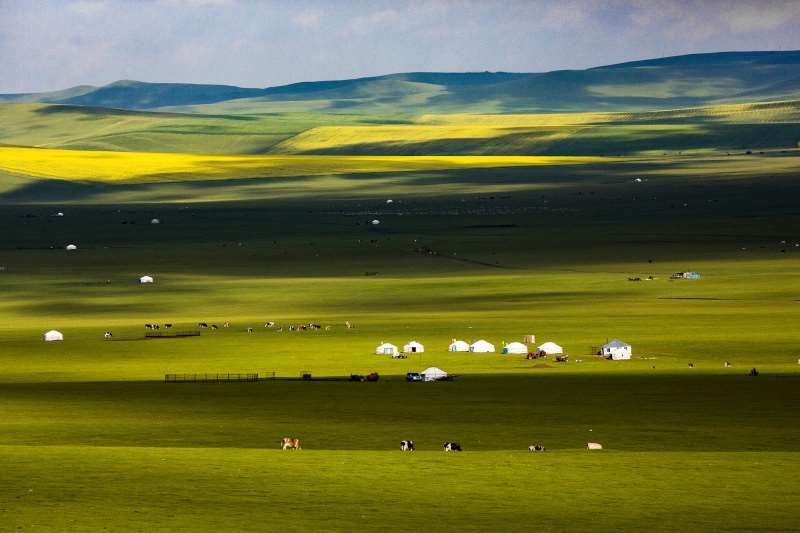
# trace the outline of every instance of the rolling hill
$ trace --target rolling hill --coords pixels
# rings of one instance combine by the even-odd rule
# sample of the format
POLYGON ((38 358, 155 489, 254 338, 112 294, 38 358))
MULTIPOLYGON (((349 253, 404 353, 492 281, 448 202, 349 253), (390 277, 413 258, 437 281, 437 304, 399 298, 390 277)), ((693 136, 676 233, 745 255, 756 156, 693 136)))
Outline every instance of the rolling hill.
POLYGON ((549 111, 622 110, 662 109, 720 103, 800 99, 800 51, 781 52, 732 52, 688 55, 632 62, 580 70, 527 73, 486 72, 476 73, 405 73, 347 80, 306 82, 267 88, 243 88, 232 86, 120 81, 101 87, 79 87, 55 93, 0 95, 0 102, 35 102, 130 109, 163 109, 215 114, 296 111, 324 111, 330 113, 399 113, 418 114, 427 112, 526 113, 549 111))

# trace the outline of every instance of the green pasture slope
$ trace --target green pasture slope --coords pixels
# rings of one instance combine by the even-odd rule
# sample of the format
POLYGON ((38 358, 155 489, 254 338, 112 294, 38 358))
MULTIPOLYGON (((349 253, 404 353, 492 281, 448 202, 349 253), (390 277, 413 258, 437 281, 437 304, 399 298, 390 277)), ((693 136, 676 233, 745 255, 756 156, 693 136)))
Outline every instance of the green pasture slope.
POLYGON ((791 531, 798 529, 800 406, 800 218, 796 152, 685 158, 566 167, 348 176, 320 180, 242 180, 213 185, 68 183, 2 178, 0 255, 0 530, 272 531, 437 530, 791 531), (565 365, 496 354, 450 354, 445 349, 451 338, 515 341, 528 333, 563 344, 571 358, 565 365), (252 372, 296 379, 304 370, 321 379, 221 384, 164 384, 165 373, 252 372), (144 339, 144 323, 174 323, 176 330, 194 330, 199 321, 232 326, 185 339, 144 339), (634 360, 612 363, 590 355, 592 348, 615 336, 634 344, 634 360), (403 342, 422 341, 428 350, 401 361, 373 354, 379 341, 403 342), (437 365, 457 376, 451 383, 405 383, 404 373, 437 365), (331 331, 293 332, 263 328, 265 322, 331 324, 331 331), (323 378, 380 372, 379 383, 354 383, 323 378), (279 452, 278 440, 287 434, 303 439, 303 451, 279 452), (703 273, 701 281, 669 281, 670 272, 691 269, 703 273), (53 327, 66 334, 64 343, 43 343, 40 335, 53 327), (461 442, 463 454, 444 454, 439 448, 446 439, 461 442), (416 454, 401 454, 399 440, 415 439, 416 454), (589 440, 605 444, 602 453, 583 450, 589 440), (224 201, 199 202, 225 187, 224 201), (135 283, 145 273, 157 278, 151 287, 135 283), (526 452, 534 442, 549 448, 543 455, 526 452), (73 241, 80 249, 68 253, 62 248, 73 241))

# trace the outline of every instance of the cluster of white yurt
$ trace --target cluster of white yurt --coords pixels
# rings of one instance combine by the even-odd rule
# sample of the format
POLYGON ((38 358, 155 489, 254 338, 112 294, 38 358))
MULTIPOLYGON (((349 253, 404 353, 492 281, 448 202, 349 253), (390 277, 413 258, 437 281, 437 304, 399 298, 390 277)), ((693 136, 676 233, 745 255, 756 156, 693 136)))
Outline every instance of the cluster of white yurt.
POLYGON ((64 335, 60 331, 54 330, 50 330, 43 334, 43 339, 45 342, 62 341, 64 340, 64 335))
POLYGON ((446 380, 449 376, 447 372, 437 367, 431 367, 424 370, 420 373, 423 377, 423 381, 435 381, 446 380))
POLYGON ((397 346, 390 343, 383 342, 377 346, 375 350, 376 355, 388 355, 395 356, 399 355, 399 350, 397 346))
POLYGON ((496 351, 494 345, 485 340, 481 339, 476 341, 470 345, 470 351, 474 353, 492 353, 496 351))
POLYGON ((528 353, 528 349, 527 345, 520 342, 512 342, 507 344, 503 347, 502 354, 522 354, 524 355, 528 353))
POLYGON ((548 341, 538 346, 537 349, 538 353, 548 355, 558 355, 564 353, 563 348, 559 345, 551 341, 548 341))
POLYGON ((425 350, 424 345, 415 340, 412 340, 403 346, 403 353, 423 353, 425 350))
POLYGON ((148 275, 144 275, 139 278, 139 283, 142 284, 150 284, 154 283, 154 279, 152 276, 148 275))
POLYGON ((613 360, 630 360, 632 353, 632 349, 631 345, 620 340, 615 339, 603 345, 601 354, 604 356, 613 360))
POLYGON ((447 351, 454 352, 470 352, 470 344, 462 340, 452 339, 447 351))

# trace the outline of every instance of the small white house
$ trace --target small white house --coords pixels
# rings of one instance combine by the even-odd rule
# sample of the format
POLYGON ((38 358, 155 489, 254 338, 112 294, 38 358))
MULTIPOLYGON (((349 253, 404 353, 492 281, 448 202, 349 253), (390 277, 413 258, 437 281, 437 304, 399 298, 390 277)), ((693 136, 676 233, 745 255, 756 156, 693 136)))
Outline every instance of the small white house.
POLYGON ((56 330, 50 330, 43 335, 43 340, 46 342, 59 341, 63 341, 64 337, 62 333, 56 330))
POLYGON ((549 355, 563 354, 563 348, 555 343, 553 342, 546 342, 538 347, 537 350, 541 353, 549 355))
POLYGON ((470 347, 470 351, 476 353, 490 353, 495 352, 495 347, 490 343, 486 341, 481 339, 473 343, 470 347))
POLYGON ((525 344, 518 342, 512 342, 505 345, 502 353, 507 354, 528 354, 528 348, 525 344))
POLYGON ((421 353, 425 351, 424 347, 425 346, 415 340, 413 340, 403 346, 403 353, 421 353))
POLYGON ((139 279, 139 283, 142 284, 149 284, 154 283, 154 279, 152 276, 146 275, 145 276, 141 276, 139 279))
POLYGON ((454 339, 448 347, 448 351, 453 352, 470 352, 470 345, 466 342, 462 340, 456 340, 454 339))
POLYGON ((448 373, 439 368, 435 367, 430 367, 421 372, 421 374, 423 377, 424 381, 435 381, 447 379, 448 373))
POLYGON ((68 251, 72 251, 77 250, 77 246, 73 244, 69 244, 64 248, 68 251))
POLYGON ((620 340, 615 339, 602 346, 602 356, 609 357, 613 360, 627 360, 631 359, 632 349, 630 345, 620 340))
POLYGON ((390 343, 383 343, 376 347, 375 353, 378 355, 388 355, 395 356, 399 355, 399 351, 397 346, 390 343))

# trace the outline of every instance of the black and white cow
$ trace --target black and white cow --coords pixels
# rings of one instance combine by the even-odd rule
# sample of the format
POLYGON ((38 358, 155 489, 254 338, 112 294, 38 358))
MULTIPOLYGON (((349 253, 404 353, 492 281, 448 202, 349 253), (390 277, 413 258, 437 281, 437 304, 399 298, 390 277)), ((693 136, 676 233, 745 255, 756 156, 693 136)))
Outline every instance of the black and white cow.
POLYGON ((415 444, 413 440, 402 440, 400 446, 401 451, 408 451, 412 452, 415 451, 415 444))
POLYGON ((545 447, 539 444, 535 444, 528 447, 529 451, 534 452, 541 452, 545 451, 545 447))
POLYGON ((458 452, 462 451, 462 449, 458 442, 446 442, 443 444, 443 448, 445 452, 458 452))

